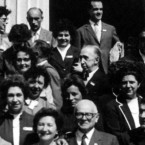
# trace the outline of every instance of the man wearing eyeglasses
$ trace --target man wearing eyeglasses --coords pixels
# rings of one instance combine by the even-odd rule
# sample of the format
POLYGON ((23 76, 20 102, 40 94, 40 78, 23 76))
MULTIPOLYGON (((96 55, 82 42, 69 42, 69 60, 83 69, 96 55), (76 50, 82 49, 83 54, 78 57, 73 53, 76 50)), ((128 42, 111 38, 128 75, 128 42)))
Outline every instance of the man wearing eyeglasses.
POLYGON ((49 44, 52 45, 52 43, 55 43, 53 38, 52 36, 52 32, 45 29, 41 27, 41 24, 43 20, 43 12, 40 8, 34 7, 33 7, 29 9, 27 13, 27 20, 30 26, 32 37, 30 43, 31 44, 36 40, 40 39, 45 41, 49 44))
POLYGON ((96 106, 92 101, 85 99, 78 102, 75 107, 75 114, 77 126, 77 129, 74 136, 68 139, 69 143, 69 145, 104 145, 119 145, 116 137, 112 135, 107 133, 101 132, 95 129, 94 125, 98 122, 99 116, 99 114, 96 106))
POLYGON ((5 34, 5 30, 7 23, 7 19, 8 15, 12 12, 10 10, 3 6, 0 6, 0 52, 3 51, 1 52, 5 51, 9 46, 10 48, 11 43, 9 41, 6 32, 5 34))

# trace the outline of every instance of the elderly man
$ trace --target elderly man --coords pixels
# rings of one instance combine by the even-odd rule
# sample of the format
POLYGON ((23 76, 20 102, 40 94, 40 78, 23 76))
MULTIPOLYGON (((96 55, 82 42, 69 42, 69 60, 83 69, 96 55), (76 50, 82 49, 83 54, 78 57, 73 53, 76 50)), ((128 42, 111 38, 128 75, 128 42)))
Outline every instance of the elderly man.
POLYGON ((104 72, 100 67, 101 55, 100 49, 95 45, 87 45, 83 47, 80 54, 80 64, 79 62, 77 66, 74 66, 74 69, 77 73, 79 67, 82 67, 83 71, 83 78, 85 73, 86 74, 87 74, 85 79, 84 82, 88 91, 88 99, 94 100, 95 104, 99 105, 99 100, 101 95, 106 94, 110 91, 108 83, 108 79, 104 72))
POLYGON ((0 136, 5 140, 13 145, 23 145, 25 139, 28 134, 32 132, 33 117, 23 111, 24 107, 24 100, 30 94, 27 85, 26 85, 23 77, 19 75, 15 75, 6 79, 3 83, 1 87, 2 98, 1 103, 2 103, 1 106, 5 107, 2 109, 8 108, 8 110, 2 114, 1 113, 0 122, 0 136), (7 107, 4 106, 6 105, 7 107))
MULTIPOLYGON (((83 45, 91 44, 92 45, 97 45, 101 50, 102 51, 101 56, 102 65, 105 72, 106 73, 108 73, 109 55, 109 52, 116 42, 118 42, 116 46, 118 51, 118 45, 120 46, 119 38, 118 37, 116 33, 115 27, 110 25, 103 22, 102 23, 103 9, 103 4, 101 0, 90 0, 89 3, 89 14, 90 16, 89 23, 84 25, 77 30, 78 32, 77 47, 82 48, 83 45)), ((120 52, 119 50, 118 52, 120 52)))
POLYGON ((101 145, 118 145, 118 141, 117 141, 116 137, 110 134, 98 131, 94 128, 94 127, 97 122, 99 118, 99 114, 96 106, 92 101, 88 100, 82 100, 78 102, 75 107, 75 114, 77 125, 77 129, 74 137, 69 138, 69 145, 77 145, 75 144, 82 145, 94 145, 92 144, 101 145))
POLYGON ((10 47, 11 44, 8 40, 7 33, 6 35, 5 30, 7 22, 7 19, 8 15, 12 12, 10 10, 5 7, 1 6, 0 7, 0 51, 4 51, 9 47, 10 47))
POLYGON ((35 40, 40 39, 45 41, 51 45, 52 45, 54 41, 52 36, 52 32, 49 31, 41 27, 41 24, 43 20, 43 12, 40 8, 34 7, 33 7, 29 9, 27 13, 27 19, 29 23, 31 30, 32 38, 30 42, 31 45, 35 40))

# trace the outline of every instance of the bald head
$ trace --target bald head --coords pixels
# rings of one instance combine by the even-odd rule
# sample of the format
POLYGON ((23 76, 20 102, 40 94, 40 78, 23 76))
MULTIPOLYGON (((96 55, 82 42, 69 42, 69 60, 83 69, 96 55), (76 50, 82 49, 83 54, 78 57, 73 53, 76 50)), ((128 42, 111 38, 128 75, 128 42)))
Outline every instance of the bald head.
POLYGON ((93 101, 86 99, 82 99, 84 100, 81 100, 77 103, 75 107, 75 111, 79 110, 81 107, 82 111, 84 108, 86 110, 87 109, 91 111, 90 113, 98 113, 97 107, 96 106, 93 102, 93 101))
POLYGON ((97 108, 95 104, 92 101, 85 99, 80 101, 76 104, 75 109, 75 114, 76 120, 78 127, 78 128, 81 132, 86 133, 90 131, 92 129, 93 129, 98 120, 99 117, 97 108))

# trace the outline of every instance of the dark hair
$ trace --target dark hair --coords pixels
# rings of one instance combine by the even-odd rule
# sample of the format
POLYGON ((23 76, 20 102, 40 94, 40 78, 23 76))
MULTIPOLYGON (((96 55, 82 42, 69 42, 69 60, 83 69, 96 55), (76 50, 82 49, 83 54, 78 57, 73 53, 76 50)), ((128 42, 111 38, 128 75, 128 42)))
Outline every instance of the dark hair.
POLYGON ((27 25, 22 23, 23 24, 17 24, 13 25, 8 36, 9 40, 12 42, 19 42, 19 43, 28 41, 31 37, 31 33, 30 30, 29 30, 27 25))
POLYGON ((142 63, 132 61, 128 60, 120 60, 116 62, 111 64, 109 68, 109 74, 108 74, 110 79, 110 83, 111 82, 113 86, 118 86, 118 84, 120 84, 122 80, 123 77, 127 75, 133 75, 136 79, 139 82, 137 83, 141 83, 143 81, 144 77, 144 68, 142 63))
POLYGON ((6 104, 8 89, 11 87, 16 87, 14 86, 21 88, 22 91, 24 95, 25 100, 26 99, 31 96, 31 94, 27 83, 22 75, 18 74, 16 74, 12 75, 7 76, 7 78, 2 81, 0 85, 1 99, 6 106, 6 104))
POLYGON ((8 16, 11 12, 11 10, 7 9, 6 6, 0 6, 0 17, 3 15, 8 16))
POLYGON ((64 80, 64 82, 62 86, 62 94, 64 101, 66 98, 65 99, 66 96, 66 92, 69 87, 73 85, 77 87, 78 87, 78 88, 81 93, 83 98, 86 98, 87 94, 87 91, 85 85, 83 81, 79 76, 80 75, 74 74, 71 74, 67 75, 67 76, 64 80))
POLYGON ((37 41, 36 39, 32 47, 32 48, 36 56, 43 58, 48 58, 50 56, 51 50, 51 46, 45 41, 38 39, 37 41))
POLYGON ((55 119, 56 127, 57 125, 57 130, 60 131, 63 125, 63 119, 61 115, 55 110, 51 108, 42 108, 42 109, 38 111, 34 117, 33 122, 33 129, 36 134, 37 132, 37 126, 40 119, 44 117, 49 116, 53 117, 55 119))
POLYGON ((44 87, 46 88, 50 82, 50 77, 45 68, 42 68, 40 65, 39 67, 35 67, 30 70, 27 71, 24 75, 26 80, 28 80, 30 78, 36 79, 37 77, 41 75, 44 76, 44 87))
POLYGON ((67 19, 60 19, 56 25, 53 31, 53 35, 56 39, 57 37, 59 32, 64 31, 68 31, 70 34, 71 38, 71 42, 73 43, 76 36, 76 30, 72 23, 67 19))
POLYGON ((30 8, 27 12, 27 19, 29 16, 29 12, 34 9, 35 10, 36 10, 40 11, 41 15, 43 15, 43 11, 39 8, 35 7, 30 8))
POLYGON ((24 45, 20 44, 15 45, 15 43, 13 46, 16 51, 14 55, 13 63, 15 67, 16 68, 17 68, 16 63, 18 51, 19 52, 21 51, 24 52, 30 56, 31 62, 31 68, 36 66, 36 58, 35 54, 31 48, 30 48, 28 43, 23 43, 23 44, 24 45))

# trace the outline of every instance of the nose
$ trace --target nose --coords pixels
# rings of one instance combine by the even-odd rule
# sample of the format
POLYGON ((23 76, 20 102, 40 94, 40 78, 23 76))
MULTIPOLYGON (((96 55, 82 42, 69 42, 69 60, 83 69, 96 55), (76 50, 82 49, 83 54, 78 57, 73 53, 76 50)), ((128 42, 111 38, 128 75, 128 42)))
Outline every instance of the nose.
POLYGON ((128 87, 130 87, 130 83, 128 81, 126 85, 128 87))
POLYGON ((69 95, 69 100, 73 100, 74 98, 72 94, 69 95))
POLYGON ((80 58, 81 65, 82 64, 84 64, 85 60, 84 58, 80 58))
POLYGON ((17 100, 17 96, 14 96, 13 98, 13 102, 16 102, 17 100))
POLYGON ((35 88, 38 88, 39 87, 38 83, 35 83, 35 88))
POLYGON ((47 131, 48 130, 48 126, 46 125, 43 126, 43 131, 47 131))
POLYGON ((83 120, 87 120, 86 116, 84 114, 82 117, 83 120))

